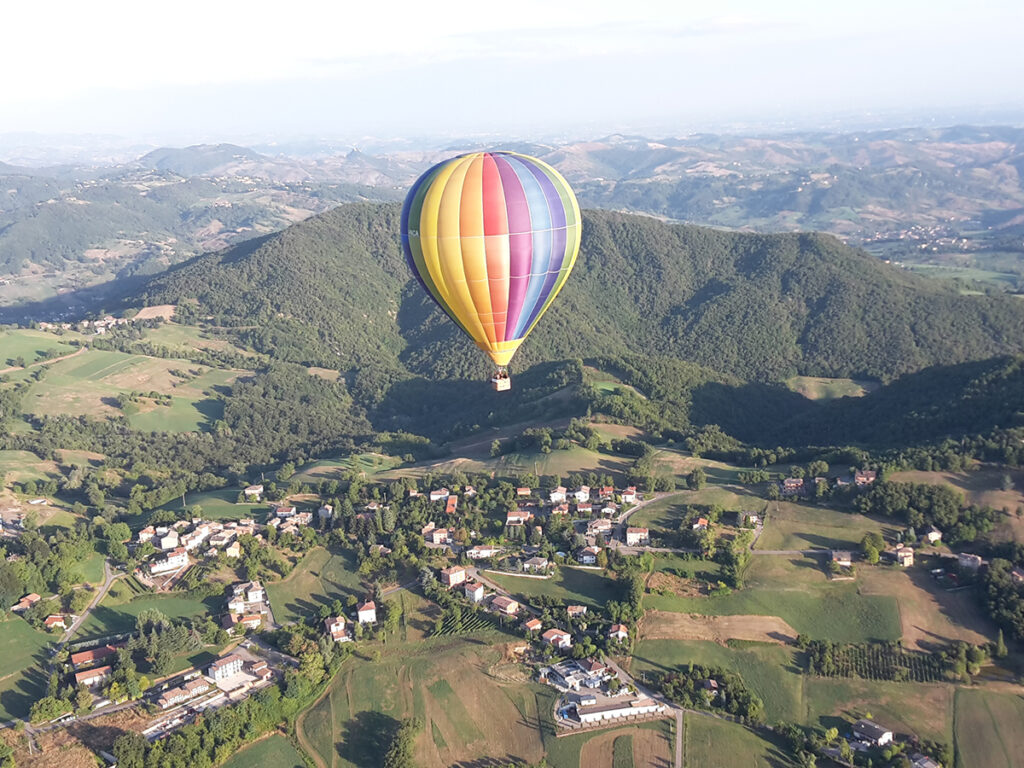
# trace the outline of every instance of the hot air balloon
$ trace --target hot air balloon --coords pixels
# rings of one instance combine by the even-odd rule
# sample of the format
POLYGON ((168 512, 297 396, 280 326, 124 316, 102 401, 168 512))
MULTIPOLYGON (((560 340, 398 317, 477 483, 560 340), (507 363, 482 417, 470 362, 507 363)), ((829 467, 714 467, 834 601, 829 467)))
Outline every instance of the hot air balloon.
POLYGON ((402 245, 410 267, 427 293, 497 366, 491 385, 499 391, 511 388, 506 365, 561 290, 578 256, 581 233, 580 211, 574 193, 561 175, 548 164, 526 155, 503 151, 471 153, 453 158, 432 167, 417 180, 406 197, 401 218, 402 245))

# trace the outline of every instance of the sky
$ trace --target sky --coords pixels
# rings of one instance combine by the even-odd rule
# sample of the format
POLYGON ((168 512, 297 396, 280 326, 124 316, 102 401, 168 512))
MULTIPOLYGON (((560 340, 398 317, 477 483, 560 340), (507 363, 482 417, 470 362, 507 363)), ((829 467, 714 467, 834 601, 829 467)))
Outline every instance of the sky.
POLYGON ((9 3, 4 9, 0 72, 0 133, 105 133, 149 142, 368 136, 403 139, 419 136, 501 135, 528 138, 597 136, 616 131, 676 135, 730 125, 795 128, 874 115, 920 113, 961 120, 988 109, 1024 107, 1024 4, 1018 0, 957 2, 798 0, 586 0, 376 2, 181 0, 171 3, 54 0, 44 3, 9 3))

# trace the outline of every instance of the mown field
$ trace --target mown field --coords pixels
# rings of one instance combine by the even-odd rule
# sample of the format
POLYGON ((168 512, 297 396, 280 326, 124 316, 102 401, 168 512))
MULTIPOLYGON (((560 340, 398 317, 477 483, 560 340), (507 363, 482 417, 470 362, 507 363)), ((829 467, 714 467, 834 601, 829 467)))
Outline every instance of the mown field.
MULTIPOLYGON (((691 506, 717 506, 728 511, 747 511, 760 513, 765 506, 765 501, 755 496, 743 493, 738 493, 731 489, 711 486, 698 491, 682 491, 646 504, 629 518, 630 525, 649 528, 659 536, 677 532, 686 517, 686 507, 691 506)), ((727 515, 723 522, 732 522, 732 515, 727 515)))
POLYGON ((27 329, 15 330, 0 331, 0 370, 16 365, 13 361, 20 357, 29 365, 41 359, 49 353, 57 353, 51 356, 70 354, 77 349, 56 335, 41 331, 27 329))
POLYGON ((28 451, 16 450, 0 450, 0 473, 5 479, 7 483, 14 482, 25 482, 31 480, 46 480, 59 477, 60 473, 56 464, 52 461, 42 459, 35 454, 28 451))
POLYGON ((92 612, 76 633, 75 639, 79 640, 126 632, 134 629, 137 616, 145 609, 154 608, 171 617, 181 617, 202 614, 218 615, 223 609, 223 597, 211 597, 201 601, 189 597, 183 593, 159 594, 139 591, 131 579, 122 578, 115 582, 106 596, 92 612))
MULTIPOLYGON (((239 492, 239 488, 189 493, 185 497, 185 507, 199 505, 202 509, 203 517, 212 520, 238 520, 244 518, 252 518, 258 523, 265 523, 269 515, 269 506, 267 502, 254 503, 244 502, 240 503, 236 502, 239 492)), ((163 507, 177 512, 183 509, 182 500, 178 498, 170 502, 163 507)))
POLYGON ((304 617, 336 599, 344 601, 350 596, 361 598, 366 597, 366 589, 356 571, 357 567, 353 553, 349 550, 329 551, 322 547, 317 547, 305 554, 293 570, 284 580, 266 585, 275 618, 280 622, 294 621, 304 617))
POLYGON ((505 575, 490 571, 483 574, 490 580, 501 586, 512 594, 528 602, 531 597, 543 595, 563 600, 570 604, 581 604, 597 607, 605 605, 608 601, 622 599, 621 588, 617 582, 598 571, 562 567, 557 569, 550 579, 542 579, 505 575))
POLYGON ((0 719, 6 720, 15 717, 24 717, 35 698, 45 691, 46 681, 37 665, 48 657, 46 647, 59 636, 35 630, 19 616, 9 614, 7 618, 0 621, 0 719))
POLYGON ((769 503, 763 532, 757 542, 756 549, 761 550, 856 549, 866 532, 875 531, 892 537, 896 530, 895 526, 878 522, 862 515, 850 512, 843 512, 807 504, 780 501, 769 503))
POLYGON ((684 718, 684 765, 696 768, 767 768, 788 768, 795 765, 787 753, 778 746, 764 739, 750 729, 738 724, 694 714, 687 714, 684 718))
POLYGON ((957 756, 957 768, 1020 768, 1024 754, 1024 697, 1012 695, 962 689, 957 691, 955 702, 955 740, 957 756))
POLYGON ((644 600, 644 608, 707 615, 729 615, 748 614, 780 617, 797 631, 816 639, 828 639, 840 642, 858 642, 899 639, 901 631, 898 607, 895 598, 885 595, 861 595, 856 582, 828 581, 819 559, 808 557, 754 556, 745 574, 746 587, 727 595, 703 596, 647 595, 644 600))
POLYGON ((861 381, 845 378, 830 378, 803 376, 795 376, 785 382, 789 389, 811 400, 829 400, 844 397, 860 397, 878 388, 878 382, 861 381))
POLYGON ((223 768, 250 768, 254 766, 280 768, 306 768, 302 757, 285 736, 276 733, 246 747, 239 751, 223 764, 223 768))

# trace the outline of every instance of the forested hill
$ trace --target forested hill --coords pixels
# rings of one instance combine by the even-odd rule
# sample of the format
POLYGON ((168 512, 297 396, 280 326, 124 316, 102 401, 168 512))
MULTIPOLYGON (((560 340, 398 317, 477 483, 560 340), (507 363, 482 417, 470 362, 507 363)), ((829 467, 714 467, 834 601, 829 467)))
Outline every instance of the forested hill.
MULTIPOLYGON (((891 378, 927 367, 1024 352, 1024 301, 1010 296, 967 296, 886 265, 827 236, 815 234, 759 235, 669 224, 643 216, 586 211, 581 258, 562 295, 520 351, 513 366, 520 371, 545 360, 642 355, 682 359, 747 380, 777 381, 794 374, 891 378)), ((149 282, 140 297, 145 304, 198 302, 197 313, 218 315, 220 325, 238 325, 245 342, 280 359, 344 369, 360 376, 365 385, 386 390, 390 382, 416 374, 439 379, 481 376, 488 368, 482 355, 454 331, 413 282, 399 250, 399 205, 355 204, 343 206, 277 233, 181 264, 149 282)))

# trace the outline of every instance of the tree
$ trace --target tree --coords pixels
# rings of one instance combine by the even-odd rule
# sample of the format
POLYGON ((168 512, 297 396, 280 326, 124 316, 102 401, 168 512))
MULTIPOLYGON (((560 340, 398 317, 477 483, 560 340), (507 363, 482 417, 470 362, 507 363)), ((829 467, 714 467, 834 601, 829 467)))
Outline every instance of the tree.
POLYGON ((1003 631, 1000 627, 998 631, 994 652, 995 658, 1003 658, 1007 655, 1008 651, 1004 638, 1003 631))
POLYGON ((692 490, 701 490, 706 484, 707 478, 705 470, 701 467, 696 467, 689 475, 687 479, 688 488, 692 490))
POLYGON ((144 768, 146 751, 148 743, 143 735, 134 731, 128 731, 115 739, 113 746, 113 753, 117 761, 117 765, 123 768, 144 768))
POLYGON ((864 546, 864 556, 867 563, 872 564, 878 564, 880 557, 879 551, 874 547, 870 545, 864 546))
POLYGON ((383 768, 415 768, 413 745, 415 737, 421 726, 418 719, 405 719, 393 738, 390 746, 384 758, 383 768))

